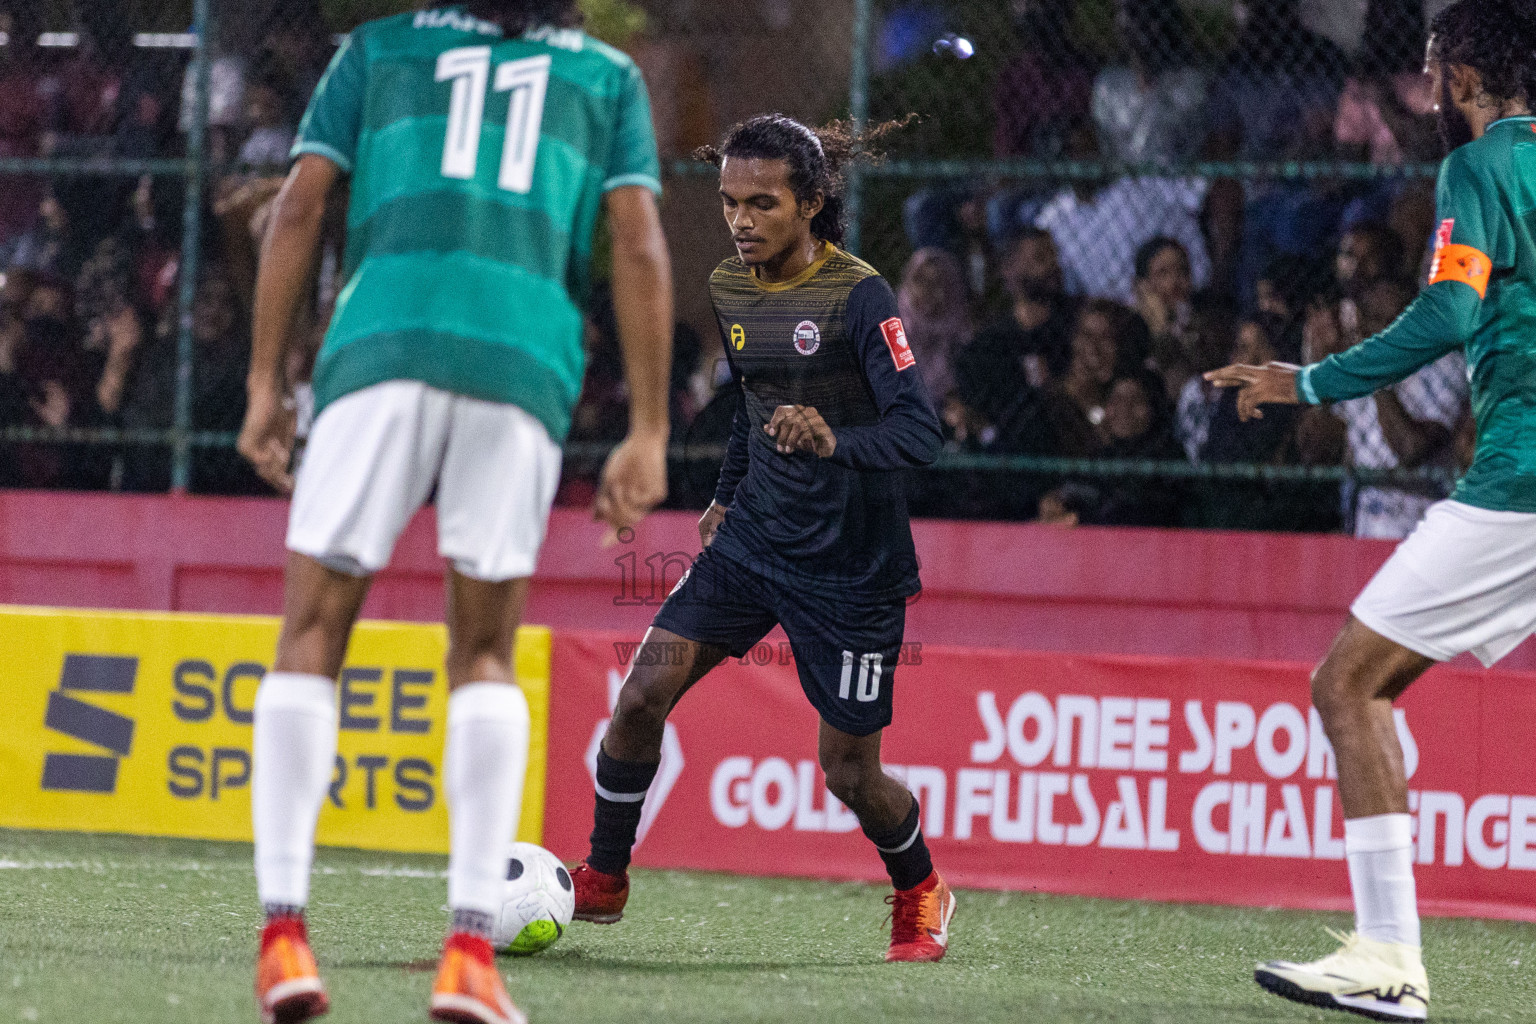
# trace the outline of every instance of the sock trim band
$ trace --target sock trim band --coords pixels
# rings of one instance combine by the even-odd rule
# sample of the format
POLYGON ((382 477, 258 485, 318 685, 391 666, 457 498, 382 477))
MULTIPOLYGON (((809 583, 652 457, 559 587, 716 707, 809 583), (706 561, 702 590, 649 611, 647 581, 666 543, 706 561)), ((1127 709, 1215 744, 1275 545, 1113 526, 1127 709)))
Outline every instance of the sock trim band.
POLYGON ((1412 829, 1410 816, 1406 814, 1386 814, 1344 821, 1346 854, 1357 853, 1375 853, 1412 848, 1412 829))
POLYGON ((895 854, 902 853, 909 849, 916 841, 921 833, 921 824, 919 823, 905 842, 896 847, 892 848, 881 847, 876 844, 876 848, 880 853, 895 854))
POLYGON ((607 789, 600 784, 594 783, 595 792, 600 798, 616 803, 642 803, 647 795, 649 789, 634 793, 618 793, 607 789))

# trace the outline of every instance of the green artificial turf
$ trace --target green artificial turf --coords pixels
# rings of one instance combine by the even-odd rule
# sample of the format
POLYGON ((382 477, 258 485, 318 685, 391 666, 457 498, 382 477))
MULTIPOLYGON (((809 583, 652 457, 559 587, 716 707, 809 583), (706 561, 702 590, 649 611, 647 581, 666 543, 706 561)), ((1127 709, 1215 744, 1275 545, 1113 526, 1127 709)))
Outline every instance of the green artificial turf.
MULTIPOLYGON (((961 891, 948 959, 937 965, 884 965, 883 889, 871 886, 665 872, 636 872, 627 918, 617 926, 574 925, 556 947, 536 958, 501 961, 511 994, 536 1024, 626 1022, 1128 1022, 1184 1024, 1361 1019, 1295 1006, 1263 993, 1250 980, 1255 959, 1320 955, 1332 947, 1322 927, 1348 928, 1342 916, 961 891)), ((251 1022, 258 1019, 250 989, 258 919, 248 845, 0 830, 0 1022, 251 1022)), ((334 1001, 329 1022, 422 1022, 444 921, 444 859, 323 849, 318 858, 311 910, 312 939, 334 1001)), ((1434 995, 1432 1021, 1536 1021, 1536 928, 1504 923, 1428 921, 1425 939, 1434 995)))

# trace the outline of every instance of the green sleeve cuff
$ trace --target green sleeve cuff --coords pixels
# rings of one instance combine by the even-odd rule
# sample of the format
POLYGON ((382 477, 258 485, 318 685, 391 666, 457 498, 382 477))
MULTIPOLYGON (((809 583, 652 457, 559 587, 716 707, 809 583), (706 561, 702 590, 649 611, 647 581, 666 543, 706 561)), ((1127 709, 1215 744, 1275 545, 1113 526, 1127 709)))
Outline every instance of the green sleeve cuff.
POLYGON ((1321 401, 1316 391, 1311 379, 1314 366, 1306 366, 1299 371, 1296 378, 1297 396, 1301 403, 1305 405, 1320 405, 1321 401))

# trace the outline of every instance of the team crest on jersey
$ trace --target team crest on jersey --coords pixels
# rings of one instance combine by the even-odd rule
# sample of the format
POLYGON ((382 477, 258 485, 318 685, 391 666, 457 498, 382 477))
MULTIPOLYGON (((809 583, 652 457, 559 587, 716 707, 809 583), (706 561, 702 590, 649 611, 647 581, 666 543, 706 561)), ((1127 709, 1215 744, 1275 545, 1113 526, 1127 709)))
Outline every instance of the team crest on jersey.
POLYGON ((814 354, 819 348, 821 343, 821 336, 818 324, 806 319, 798 325, 794 333, 794 345, 797 352, 807 356, 814 354))
POLYGON ((745 333, 742 324, 733 324, 730 331, 730 340, 733 348, 738 351, 743 350, 745 345, 745 333))

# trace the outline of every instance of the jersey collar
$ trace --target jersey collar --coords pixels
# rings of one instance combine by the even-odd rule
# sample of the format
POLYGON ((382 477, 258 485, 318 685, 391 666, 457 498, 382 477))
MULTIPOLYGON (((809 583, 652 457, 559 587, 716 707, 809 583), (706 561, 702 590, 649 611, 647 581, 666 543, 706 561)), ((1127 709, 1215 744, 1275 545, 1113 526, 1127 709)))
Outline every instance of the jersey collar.
POLYGON ((778 292, 790 290, 806 283, 820 270, 836 250, 832 243, 822 240, 820 253, 813 262, 793 278, 782 282, 770 283, 763 282, 754 270, 750 271, 751 277, 759 289, 770 292, 778 292))
POLYGON ((1507 123, 1536 121, 1536 115, 1516 115, 1509 117, 1503 118, 1490 124, 1487 130, 1491 130, 1494 128, 1507 123))

